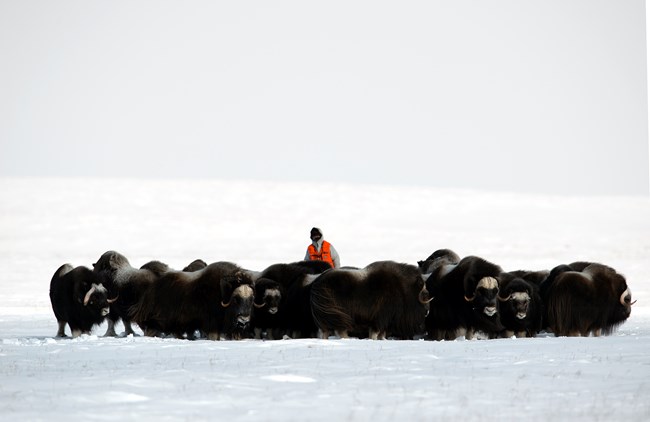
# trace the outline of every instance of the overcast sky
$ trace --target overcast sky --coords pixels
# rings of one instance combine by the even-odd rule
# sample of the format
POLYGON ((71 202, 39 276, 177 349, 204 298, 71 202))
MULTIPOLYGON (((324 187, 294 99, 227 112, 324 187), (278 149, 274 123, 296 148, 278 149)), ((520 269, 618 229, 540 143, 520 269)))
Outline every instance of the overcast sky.
POLYGON ((645 0, 473 1, 327 1, 178 2, 156 1, 0 1, 0 176, 69 176, 172 177, 373 183, 549 193, 649 193, 645 11, 645 0))

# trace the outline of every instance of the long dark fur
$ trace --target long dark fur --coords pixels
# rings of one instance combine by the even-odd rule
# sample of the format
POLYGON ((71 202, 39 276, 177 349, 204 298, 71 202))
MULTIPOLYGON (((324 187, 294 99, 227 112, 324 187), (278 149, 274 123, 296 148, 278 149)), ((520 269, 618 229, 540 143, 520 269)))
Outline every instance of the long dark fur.
POLYGON ((168 333, 180 338, 187 334, 190 338, 195 331, 199 330, 207 334, 208 338, 218 340, 222 334, 229 338, 239 338, 244 330, 250 316, 253 299, 253 281, 248 273, 235 264, 228 262, 217 262, 209 265, 203 269, 193 272, 172 271, 167 273, 156 282, 155 286, 147 290, 140 301, 131 309, 130 315, 145 331, 146 335, 168 333), (249 286, 251 294, 247 297, 241 297, 233 294, 239 286, 249 286))
POLYGON ((546 305, 546 320, 550 329, 557 336, 575 336, 604 335, 610 334, 629 317, 631 310, 631 292, 625 299, 625 304, 620 304, 620 297, 628 288, 625 278, 610 267, 597 263, 578 262, 567 265, 562 265, 554 268, 548 278, 543 282, 542 289, 546 305))
POLYGON ((102 323, 109 311, 108 292, 94 273, 89 268, 81 266, 75 268, 69 264, 63 264, 54 274, 51 280, 49 295, 53 311, 59 325, 57 337, 65 337, 65 324, 69 324, 73 337, 82 333, 89 334, 93 327, 102 323), (95 288, 85 302, 87 293, 93 289, 93 284, 95 288))
POLYGON ((477 288, 479 281, 485 277, 497 278, 502 271, 499 266, 476 256, 468 256, 459 261, 457 265, 443 265, 435 269, 427 279, 427 288, 432 299, 430 312, 426 319, 427 337, 431 339, 440 340, 446 339, 451 340, 462 334, 471 339, 476 331, 481 331, 491 338, 497 337, 503 328, 500 321, 498 310, 495 315, 489 316, 484 313, 485 308, 489 306, 498 306, 496 296, 498 291, 485 291, 477 288), (467 301, 464 297, 476 297, 472 302, 467 301))
POLYGON ((423 333, 425 316, 428 310, 428 304, 423 304, 421 300, 428 301, 428 294, 424 286, 424 280, 416 266, 388 261, 379 261, 371 264, 360 270, 331 270, 322 274, 312 283, 311 298, 313 317, 324 338, 335 332, 342 336, 366 330, 372 338, 385 338, 388 334, 401 338, 413 338, 414 335, 423 333))

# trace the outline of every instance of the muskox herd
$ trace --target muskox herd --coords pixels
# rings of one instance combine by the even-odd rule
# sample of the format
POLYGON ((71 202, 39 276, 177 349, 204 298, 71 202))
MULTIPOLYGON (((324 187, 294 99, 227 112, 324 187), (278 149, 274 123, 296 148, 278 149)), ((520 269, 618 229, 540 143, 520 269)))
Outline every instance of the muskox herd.
POLYGON ((341 337, 449 340, 459 338, 532 337, 545 330, 559 336, 608 335, 628 318, 634 303, 625 278, 614 269, 600 263, 578 262, 558 266, 549 271, 503 271, 498 265, 476 256, 460 257, 449 249, 440 249, 415 265, 386 261, 375 262, 363 268, 346 267, 335 270, 321 260, 274 264, 261 271, 247 270, 231 262, 194 261, 180 271, 158 261, 151 261, 138 268, 132 267, 126 257, 115 251, 103 253, 91 269, 65 264, 55 272, 50 285, 50 298, 58 326, 57 337, 65 337, 65 324, 69 325, 73 337, 89 332, 107 319, 107 336, 116 336, 115 325, 121 319, 126 335, 134 334, 132 324, 136 323, 147 336, 171 336, 190 339, 295 338, 337 336, 341 337))

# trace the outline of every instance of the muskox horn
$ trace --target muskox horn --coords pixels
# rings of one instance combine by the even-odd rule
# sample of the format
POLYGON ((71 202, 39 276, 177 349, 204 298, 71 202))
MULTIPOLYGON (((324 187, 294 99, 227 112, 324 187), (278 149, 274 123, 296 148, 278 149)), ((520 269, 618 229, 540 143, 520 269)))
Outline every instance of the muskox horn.
POLYGON ((113 299, 107 299, 107 302, 110 304, 114 303, 119 297, 119 295, 117 296, 113 299))
POLYGON ((472 302, 475 298, 475 295, 471 297, 465 296, 464 295, 464 299, 468 302, 472 302))
MULTIPOLYGON (((631 292, 628 287, 621 295, 620 298, 620 302, 622 305, 626 305, 625 300, 625 299, 629 294, 631 300, 631 292)), ((635 304, 638 301, 634 300, 636 301, 630 303, 630 306, 635 304)))
POLYGON ((229 302, 225 303, 222 301, 221 300, 221 305, 222 307, 226 307, 230 306, 231 302, 232 301, 227 301, 229 302))
POLYGON ((259 308, 263 308, 266 304, 264 301, 262 304, 258 304, 254 302, 253 303, 254 307, 259 308))
POLYGON ((88 303, 92 294, 96 291, 96 285, 94 284, 92 284, 92 286, 88 292, 86 294, 83 302, 84 306, 87 306, 88 303))
POLYGON ((503 298, 499 295, 497 295, 498 300, 505 302, 506 301, 510 300, 512 296, 512 294, 509 295, 505 298, 503 298))

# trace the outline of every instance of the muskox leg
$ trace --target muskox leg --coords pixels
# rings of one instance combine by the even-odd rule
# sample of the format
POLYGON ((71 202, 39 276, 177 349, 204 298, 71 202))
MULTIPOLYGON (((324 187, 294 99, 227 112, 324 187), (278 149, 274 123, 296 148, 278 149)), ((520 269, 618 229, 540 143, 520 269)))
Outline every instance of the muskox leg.
POLYGON ((147 337, 156 337, 160 336, 160 332, 154 329, 146 327, 144 331, 144 335, 147 337))
POLYGON ((114 321, 111 319, 107 319, 107 329, 105 335, 104 333, 104 337, 116 337, 117 335, 115 331, 115 321, 114 321))
POLYGON ((504 338, 512 338, 510 337, 515 336, 515 332, 511 330, 504 330, 503 335, 504 338))
POLYGON ((79 337, 82 333, 82 331, 78 329, 74 329, 73 331, 72 329, 72 337, 75 338, 79 337))
POLYGON ((470 340, 474 338, 475 333, 473 329, 460 328, 457 332, 457 336, 463 336, 464 333, 464 335, 467 340, 470 340))
POLYGON ((130 335, 134 335, 135 337, 135 333, 132 327, 131 322, 130 320, 123 320, 125 319, 122 320, 125 330, 125 334, 126 336, 130 335))
POLYGON ((58 321, 58 330, 56 336, 57 337, 66 337, 65 331, 65 327, 67 323, 66 321, 58 321))
POLYGON ((318 329, 318 337, 321 339, 328 339, 329 337, 329 330, 318 329))
POLYGON ((369 338, 373 340, 385 340, 385 331, 370 329, 369 332, 369 338))
POLYGON ((596 337, 600 337, 602 334, 602 329, 597 329, 593 331, 593 336, 596 337))
POLYGON ((336 335, 337 335, 341 338, 349 338, 348 331, 346 330, 335 330, 336 335))
POLYGON ((263 329, 255 327, 257 328, 254 328, 254 338, 259 340, 260 339, 262 338, 262 330, 263 329))
POLYGON ((218 332, 210 332, 207 334, 207 338, 210 340, 219 341, 220 339, 220 333, 218 332))

